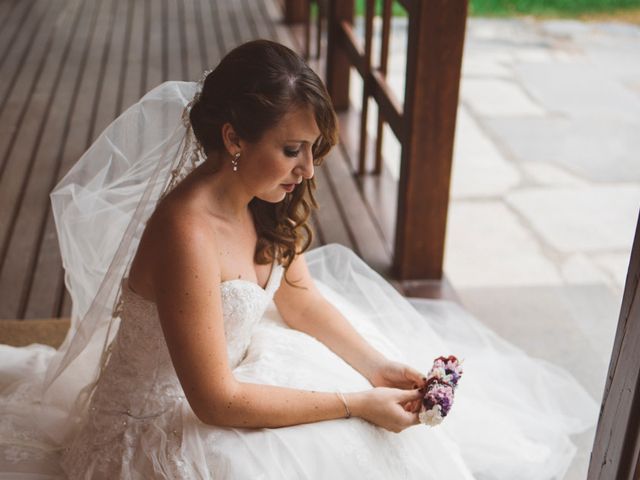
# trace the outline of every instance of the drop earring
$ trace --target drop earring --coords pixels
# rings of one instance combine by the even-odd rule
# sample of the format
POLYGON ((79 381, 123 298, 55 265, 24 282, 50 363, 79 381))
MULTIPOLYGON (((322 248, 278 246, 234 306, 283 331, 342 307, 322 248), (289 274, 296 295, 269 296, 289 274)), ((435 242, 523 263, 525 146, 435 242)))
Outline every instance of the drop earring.
POLYGON ((241 154, 240 152, 237 152, 232 160, 232 167, 234 172, 237 172, 238 168, 238 160, 241 154))

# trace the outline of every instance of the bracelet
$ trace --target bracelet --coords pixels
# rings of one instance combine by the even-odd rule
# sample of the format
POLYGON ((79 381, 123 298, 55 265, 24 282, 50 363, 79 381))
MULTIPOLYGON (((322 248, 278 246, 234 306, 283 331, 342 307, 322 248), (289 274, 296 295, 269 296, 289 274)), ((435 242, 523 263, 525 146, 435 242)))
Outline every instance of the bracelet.
POLYGON ((342 401, 345 407, 346 413, 346 415, 347 416, 343 417, 347 419, 351 417, 351 413, 347 404, 346 400, 344 396, 341 392, 338 391, 334 393, 336 393, 342 401))

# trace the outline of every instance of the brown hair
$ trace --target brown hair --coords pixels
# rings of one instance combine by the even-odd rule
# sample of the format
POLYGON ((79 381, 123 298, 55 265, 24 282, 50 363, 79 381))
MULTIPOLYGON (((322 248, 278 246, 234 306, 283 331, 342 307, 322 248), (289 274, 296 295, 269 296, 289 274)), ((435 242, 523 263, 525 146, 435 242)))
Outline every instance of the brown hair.
MULTIPOLYGON (((229 52, 212 72, 205 78, 202 91, 190 110, 190 120, 195 136, 206 154, 223 150, 222 127, 225 123, 230 123, 241 138, 249 142, 258 142, 265 132, 278 123, 285 114, 296 108, 309 107, 313 110, 317 125, 321 133, 320 138, 313 146, 314 165, 320 165, 324 157, 337 141, 337 122, 330 98, 322 81, 300 56, 285 46, 266 40, 256 40, 244 44, 229 52)), ((312 231, 308 224, 311 209, 317 207, 313 193, 316 184, 313 179, 306 179, 280 202, 270 203, 254 197, 249 206, 252 213, 258 237, 254 261, 259 264, 270 263, 275 257, 287 269, 296 255, 305 251, 311 243, 312 231)))

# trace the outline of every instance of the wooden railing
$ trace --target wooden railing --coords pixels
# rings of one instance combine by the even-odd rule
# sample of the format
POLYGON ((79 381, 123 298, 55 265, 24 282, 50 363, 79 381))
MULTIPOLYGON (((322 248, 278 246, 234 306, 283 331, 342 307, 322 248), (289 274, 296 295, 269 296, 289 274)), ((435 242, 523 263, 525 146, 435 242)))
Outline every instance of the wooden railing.
POLYGON ((290 25, 293 24, 304 23, 304 56, 308 61, 311 56, 311 37, 312 15, 312 4, 316 10, 316 23, 315 27, 316 37, 315 39, 316 49, 315 59, 320 57, 320 47, 322 35, 322 23, 326 16, 327 0, 281 0, 284 14, 284 22, 290 25))
MULTIPOLYGON (((392 270, 395 277, 402 280, 442 278, 446 226, 454 137, 467 9, 467 0, 396 0, 408 13, 408 27, 404 101, 400 102, 393 93, 386 79, 389 51, 392 0, 382 0, 382 22, 380 54, 375 66, 372 61, 373 29, 375 0, 366 0, 364 46, 359 42, 353 28, 354 0, 329 0, 328 5, 328 31, 326 61, 326 84, 337 111, 350 109, 349 89, 351 66, 363 80, 363 89, 357 169, 357 175, 379 175, 382 168, 382 132, 384 123, 388 124, 401 145, 401 153, 392 270), (377 102, 378 112, 374 166, 371 172, 366 171, 368 135, 366 130, 369 98, 377 102)), ((304 16, 309 19, 310 1, 299 1, 305 4, 304 16)), ((307 56, 309 52, 310 31, 307 25, 307 56)))
POLYGON ((640 217, 639 215, 629 264, 617 328, 600 410, 600 414, 590 460, 587 480, 638 480, 640 475, 640 361, 638 354, 640 347, 640 217))

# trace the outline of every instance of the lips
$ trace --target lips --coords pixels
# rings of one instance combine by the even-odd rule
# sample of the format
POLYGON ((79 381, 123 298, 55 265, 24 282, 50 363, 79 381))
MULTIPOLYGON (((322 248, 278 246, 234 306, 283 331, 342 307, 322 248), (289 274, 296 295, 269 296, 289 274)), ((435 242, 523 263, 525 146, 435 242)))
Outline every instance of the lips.
POLYGON ((281 184, 282 188, 289 193, 291 193, 294 189, 296 185, 297 184, 291 183, 293 184, 281 184))

